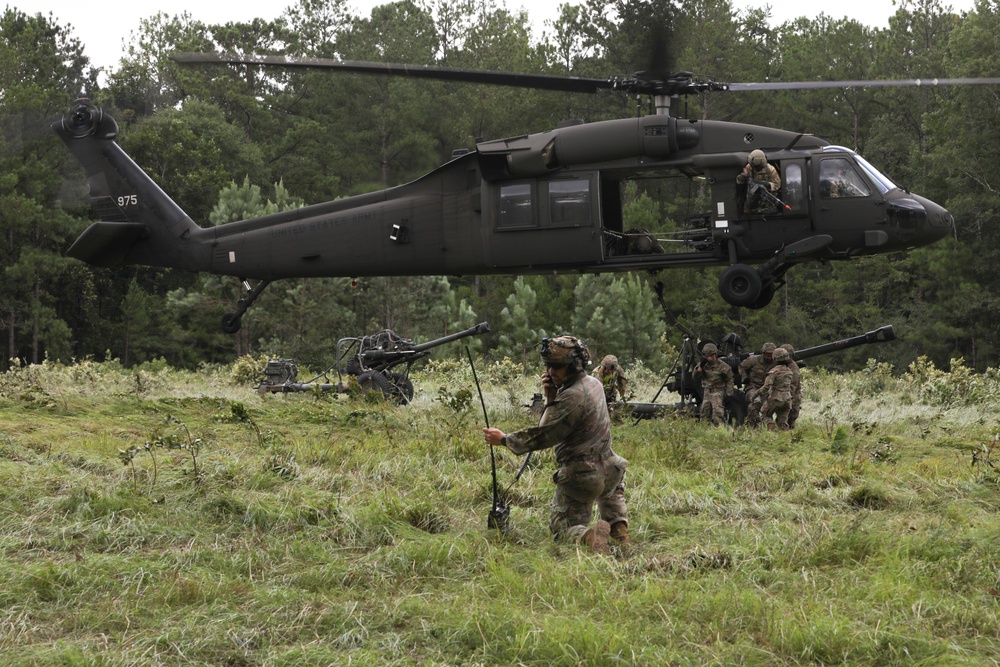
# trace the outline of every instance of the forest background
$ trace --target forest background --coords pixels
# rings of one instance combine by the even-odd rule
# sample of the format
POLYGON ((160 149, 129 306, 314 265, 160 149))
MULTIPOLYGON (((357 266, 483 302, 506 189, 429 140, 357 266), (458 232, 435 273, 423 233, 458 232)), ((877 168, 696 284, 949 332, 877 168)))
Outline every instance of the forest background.
MULTIPOLYGON (((162 359, 179 369, 230 361, 243 354, 291 357, 318 370, 331 363, 337 339, 389 328, 418 341, 490 321, 495 332, 478 342, 487 354, 525 360, 541 335, 570 331, 586 339, 595 355, 612 353, 657 371, 670 360, 665 342, 674 339, 645 275, 390 278, 288 280, 271 286, 248 313, 238 336, 223 335, 219 323, 241 294, 234 279, 143 267, 98 269, 66 257, 65 251, 89 222, 82 172, 48 126, 83 92, 119 120, 121 146, 200 224, 218 224, 408 182, 477 141, 551 129, 563 119, 599 120, 636 114, 636 100, 611 93, 592 96, 314 72, 263 72, 250 68, 182 68, 167 57, 176 50, 279 54, 597 77, 638 72, 650 63, 652 25, 673 25, 669 49, 675 66, 726 81, 837 80, 996 76, 1000 68, 1000 5, 980 0, 972 12, 957 14, 935 0, 903 1, 886 30, 822 16, 769 26, 766 13, 723 0, 570 2, 534 41, 524 16, 489 0, 409 0, 376 7, 369 16, 353 16, 343 0, 298 0, 278 20, 208 26, 183 15, 155 14, 143 22, 116 68, 102 73, 91 67, 83 44, 56 18, 7 8, 0 19, 0 324, 6 343, 0 371, 15 363, 119 359, 127 367, 162 359)), ((921 355, 942 367, 957 358, 978 371, 998 364, 1000 213, 1000 88, 977 86, 706 94, 684 100, 682 113, 699 118, 728 119, 811 133, 856 150, 901 185, 945 205, 957 219, 954 238, 902 255, 796 267, 767 310, 753 311, 726 306, 717 292, 718 268, 664 272, 667 305, 705 338, 739 330, 752 349, 767 340, 809 346, 893 324, 900 340, 877 351, 900 372, 921 355)), ((626 224, 665 234, 684 227, 687 219, 707 208, 706 193, 686 179, 641 182, 627 192, 626 224)), ((833 367, 861 366, 873 349, 863 348, 820 360, 833 367)))

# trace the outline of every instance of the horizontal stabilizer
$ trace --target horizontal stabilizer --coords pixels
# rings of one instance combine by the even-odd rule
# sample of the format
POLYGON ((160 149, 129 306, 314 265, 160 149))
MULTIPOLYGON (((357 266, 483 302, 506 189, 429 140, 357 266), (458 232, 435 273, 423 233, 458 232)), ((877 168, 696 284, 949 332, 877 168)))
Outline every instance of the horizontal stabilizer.
POLYGON ((145 224, 99 221, 92 224, 74 243, 67 252, 68 256, 81 260, 94 265, 107 268, 120 266, 125 263, 125 257, 136 241, 149 235, 145 224))

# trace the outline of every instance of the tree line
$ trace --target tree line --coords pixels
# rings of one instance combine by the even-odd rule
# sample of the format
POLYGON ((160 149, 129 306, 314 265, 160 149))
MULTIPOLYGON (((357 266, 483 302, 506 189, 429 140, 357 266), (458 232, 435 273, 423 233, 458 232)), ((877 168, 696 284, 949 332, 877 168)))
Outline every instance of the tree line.
MULTIPOLYGON (((117 66, 102 74, 90 65, 85 46, 56 18, 7 8, 0 18, 0 324, 7 344, 0 367, 49 359, 116 358, 130 366, 161 358, 180 368, 223 362, 242 354, 291 356, 313 367, 331 364, 338 339, 388 328, 421 341, 489 320, 495 332, 481 342, 484 353, 524 360, 542 335, 571 331, 589 341, 593 352, 662 369, 680 335, 668 326, 646 275, 491 276, 285 280, 271 286, 248 313, 238 336, 224 335, 218 322, 241 295, 236 279, 145 267, 96 269, 64 255, 90 218, 81 171, 48 127, 83 92, 119 120, 121 146, 199 224, 214 225, 399 184, 416 178, 477 141, 546 130, 567 119, 599 120, 637 114, 637 100, 621 94, 584 95, 309 71, 263 71, 253 67, 181 67, 168 54, 193 51, 304 56, 594 77, 646 70, 663 29, 669 29, 668 66, 728 81, 791 81, 994 76, 998 73, 1000 14, 996 1, 981 0, 971 12, 958 14, 936 0, 903 1, 885 30, 822 15, 770 26, 767 13, 724 0, 589 0, 565 4, 537 40, 527 31, 527 17, 492 0, 404 0, 376 7, 368 16, 353 15, 346 0, 297 0, 277 20, 209 25, 181 15, 156 14, 142 21, 117 66)), ((729 119, 811 133, 856 150, 901 185, 943 204, 956 216, 955 238, 896 256, 795 267, 771 306, 761 312, 729 307, 715 290, 719 269, 676 269, 661 274, 668 308, 706 338, 737 330, 754 349, 766 340, 806 347, 893 323, 900 338, 878 354, 901 370, 921 355, 942 366, 959 357, 977 370, 998 364, 1000 209, 999 87, 953 87, 708 93, 682 101, 689 117, 729 119)), ((658 232, 678 229, 708 205, 703 192, 682 178, 630 186, 625 205, 626 224, 658 232)), ((872 349, 861 348, 823 361, 832 366, 860 365, 872 349)))

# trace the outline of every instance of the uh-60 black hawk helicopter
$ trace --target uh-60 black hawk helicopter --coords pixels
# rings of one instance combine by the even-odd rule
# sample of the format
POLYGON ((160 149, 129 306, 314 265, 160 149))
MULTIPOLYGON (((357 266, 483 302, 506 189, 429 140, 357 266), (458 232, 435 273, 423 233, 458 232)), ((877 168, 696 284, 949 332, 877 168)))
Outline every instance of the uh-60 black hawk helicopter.
POLYGON ((935 242, 951 232, 954 218, 940 205, 900 188, 856 153, 812 135, 726 121, 682 119, 669 114, 670 98, 708 91, 1000 83, 1000 79, 970 79, 780 83, 720 83, 681 72, 664 75, 646 72, 627 78, 595 79, 271 56, 238 58, 212 54, 177 54, 178 62, 316 68, 590 93, 608 89, 652 96, 659 112, 645 116, 570 125, 519 137, 485 141, 413 182, 384 190, 208 228, 197 225, 116 145, 117 123, 88 100, 79 100, 53 128, 86 169, 92 206, 99 218, 71 246, 68 255, 102 267, 139 264, 240 277, 247 291, 234 312, 223 316, 223 331, 238 332, 244 312, 270 282, 281 278, 410 275, 462 275, 648 271, 687 266, 726 265, 718 285, 724 300, 737 307, 766 307, 790 267, 803 261, 844 259, 903 250, 935 242), (667 253, 648 237, 631 238, 623 222, 621 194, 624 181, 679 175, 706 180, 711 189, 711 206, 667 253), (760 148, 781 174, 780 211, 766 214, 744 214, 735 182, 750 153, 760 148), (827 178, 837 172, 845 174, 854 187, 848 196, 832 197, 827 178))

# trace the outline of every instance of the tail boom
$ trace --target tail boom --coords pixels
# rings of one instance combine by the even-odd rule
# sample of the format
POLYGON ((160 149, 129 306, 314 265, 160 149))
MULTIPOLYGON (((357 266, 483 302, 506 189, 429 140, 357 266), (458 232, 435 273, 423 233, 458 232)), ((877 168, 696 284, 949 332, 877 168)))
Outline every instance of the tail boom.
POLYGON ((197 271, 207 270, 211 264, 211 248, 207 242, 209 234, 195 223, 114 141, 118 133, 117 122, 86 100, 78 100, 66 115, 51 126, 86 170, 91 207, 100 219, 85 230, 68 251, 69 256, 102 267, 112 267, 130 264, 143 264, 197 271))

